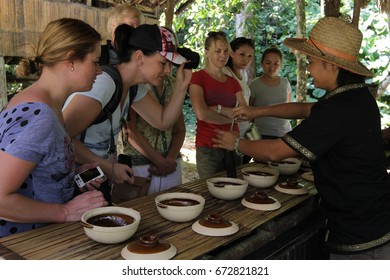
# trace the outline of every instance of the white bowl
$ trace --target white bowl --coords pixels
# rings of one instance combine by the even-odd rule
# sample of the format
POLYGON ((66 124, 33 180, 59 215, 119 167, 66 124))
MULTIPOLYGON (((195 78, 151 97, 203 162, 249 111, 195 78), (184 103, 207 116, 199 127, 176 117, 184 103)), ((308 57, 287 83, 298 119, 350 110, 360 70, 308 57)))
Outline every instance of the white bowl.
POLYGON ((243 177, 251 186, 259 188, 267 188, 272 186, 275 184, 279 177, 279 171, 276 169, 266 167, 258 166, 254 166, 252 167, 247 167, 242 169, 242 175, 243 177))
POLYGON ((124 259, 129 260, 168 260, 175 256, 177 252, 177 248, 173 245, 166 241, 160 239, 154 235, 148 236, 143 236, 139 238, 139 240, 134 241, 128 244, 122 249, 121 254, 124 259))
POLYGON ((167 193, 159 195, 155 199, 156 207, 160 215, 164 218, 170 221, 177 222, 186 222, 194 219, 199 216, 203 209, 205 204, 205 200, 202 196, 195 194, 191 193, 177 192, 172 193, 167 193), (161 202, 168 201, 172 201, 174 200, 182 202, 180 206, 174 205, 169 205, 161 202), (195 201, 198 203, 194 205, 184 205, 186 201, 195 201))
POLYGON ((248 197, 242 199, 241 202, 245 207, 256 210, 269 211, 276 210, 280 208, 281 206, 280 202, 276 199, 268 195, 267 193, 259 191, 255 193, 255 194, 248 197))
POLYGON ((235 178, 221 177, 214 177, 216 178, 211 178, 207 180, 207 186, 210 193, 215 197, 219 199, 228 200, 233 200, 238 198, 245 194, 248 186, 248 182, 244 180, 235 178))
POLYGON ((268 166, 271 168, 277 169, 281 175, 292 175, 298 172, 299 168, 300 168, 301 162, 299 159, 295 158, 287 158, 278 162, 268 162, 268 166))
POLYGON ((226 236, 231 235, 235 233, 239 230, 239 226, 235 223, 227 220, 223 218, 221 214, 213 214, 196 221, 192 226, 192 230, 200 234, 208 236, 226 236))
POLYGON ((116 207, 116 206, 102 207, 90 210, 83 214, 81 218, 81 222, 84 228, 84 230, 86 234, 90 238, 98 242, 108 244, 118 243, 126 240, 133 236, 136 231, 138 229, 139 223, 141 219, 140 213, 138 211, 130 208, 125 208, 125 207, 116 207), (97 216, 97 215, 107 215, 108 217, 117 217, 121 218, 121 217, 132 217, 134 220, 133 222, 127 225, 123 225, 123 226, 98 226, 98 225, 91 224, 90 222, 87 221, 91 218, 97 216), (126 215, 119 217, 119 215, 126 215))

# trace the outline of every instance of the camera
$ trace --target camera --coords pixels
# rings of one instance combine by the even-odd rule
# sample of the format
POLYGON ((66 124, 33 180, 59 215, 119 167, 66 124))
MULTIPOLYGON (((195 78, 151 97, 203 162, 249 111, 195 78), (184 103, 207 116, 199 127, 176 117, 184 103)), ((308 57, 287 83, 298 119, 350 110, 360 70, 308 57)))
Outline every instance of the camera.
POLYGON ((119 154, 118 157, 118 163, 124 164, 130 166, 128 167, 132 167, 132 165, 131 156, 130 156, 123 154, 119 154))
POLYGON ((75 175, 74 179, 79 188, 81 188, 85 186, 86 184, 95 179, 101 178, 105 175, 104 174, 100 167, 98 165, 97 167, 90 169, 84 171, 80 173, 75 175))
POLYGON ((185 64, 184 68, 187 69, 195 69, 199 66, 200 58, 199 54, 197 52, 193 52, 192 50, 188 48, 182 47, 183 48, 178 48, 177 51, 178 53, 188 60, 190 61, 186 63, 185 64))

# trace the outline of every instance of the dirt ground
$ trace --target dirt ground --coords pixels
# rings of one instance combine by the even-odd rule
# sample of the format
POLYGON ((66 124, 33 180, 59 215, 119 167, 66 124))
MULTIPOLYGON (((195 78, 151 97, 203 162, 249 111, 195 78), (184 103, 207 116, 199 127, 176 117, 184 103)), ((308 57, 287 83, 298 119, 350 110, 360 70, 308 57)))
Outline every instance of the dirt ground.
POLYGON ((181 150, 182 158, 182 173, 183 183, 189 182, 194 180, 199 179, 199 177, 196 168, 195 147, 195 138, 187 135, 183 144, 183 146, 181 150))

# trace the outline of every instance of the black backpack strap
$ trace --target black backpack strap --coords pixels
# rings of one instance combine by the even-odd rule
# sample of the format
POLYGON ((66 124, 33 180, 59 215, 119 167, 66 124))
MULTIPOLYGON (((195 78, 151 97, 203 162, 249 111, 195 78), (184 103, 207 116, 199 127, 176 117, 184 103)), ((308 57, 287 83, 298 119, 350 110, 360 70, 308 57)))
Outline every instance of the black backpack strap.
MULTIPOLYGON (((110 75, 111 78, 113 79, 116 86, 115 91, 112 96, 108 103, 107 103, 99 114, 91 125, 98 124, 103 122, 111 117, 113 113, 119 105, 121 100, 123 86, 121 77, 117 69, 112 65, 105 65, 101 67, 103 71, 110 75)), ((80 135, 80 136, 79 140, 83 143, 85 139, 86 135, 86 130, 88 129, 85 129, 80 135)))
POLYGON ((109 42, 108 40, 106 45, 101 45, 101 54, 99 60, 99 65, 103 66, 104 65, 108 65, 109 63, 109 42))
POLYGON ((100 66, 109 65, 115 65, 120 63, 120 61, 117 50, 112 46, 112 42, 109 40, 108 39, 105 45, 101 45, 101 55, 99 60, 99 64, 100 66))
POLYGON ((131 86, 129 90, 129 106, 128 110, 127 121, 131 120, 130 119, 130 113, 131 105, 134 99, 137 94, 138 89, 138 85, 133 85, 135 86, 131 86))
POLYGON ((119 105, 121 100, 123 86, 122 85, 122 80, 120 75, 118 71, 115 66, 109 65, 105 65, 101 67, 103 71, 110 75, 113 80, 114 80, 116 87, 115 91, 109 102, 106 104, 93 123, 94 124, 98 124, 108 119, 108 116, 111 116, 116 109, 119 105))

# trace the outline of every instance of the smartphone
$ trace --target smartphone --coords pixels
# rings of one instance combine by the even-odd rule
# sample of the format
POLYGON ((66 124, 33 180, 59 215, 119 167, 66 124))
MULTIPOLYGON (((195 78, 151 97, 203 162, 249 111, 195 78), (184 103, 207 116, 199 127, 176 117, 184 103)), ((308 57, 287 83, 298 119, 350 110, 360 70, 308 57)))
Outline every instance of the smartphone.
POLYGON ((104 173, 103 172, 99 166, 96 167, 91 169, 89 169, 84 171, 80 173, 75 175, 74 179, 79 188, 80 188, 84 187, 87 183, 93 180, 98 178, 102 178, 104 175, 104 173))
POLYGON ((177 51, 178 53, 188 60, 190 61, 186 63, 185 64, 184 68, 187 69, 195 69, 199 66, 200 58, 199 54, 197 52, 193 52, 192 50, 188 48, 182 47, 183 48, 178 48, 177 51))

